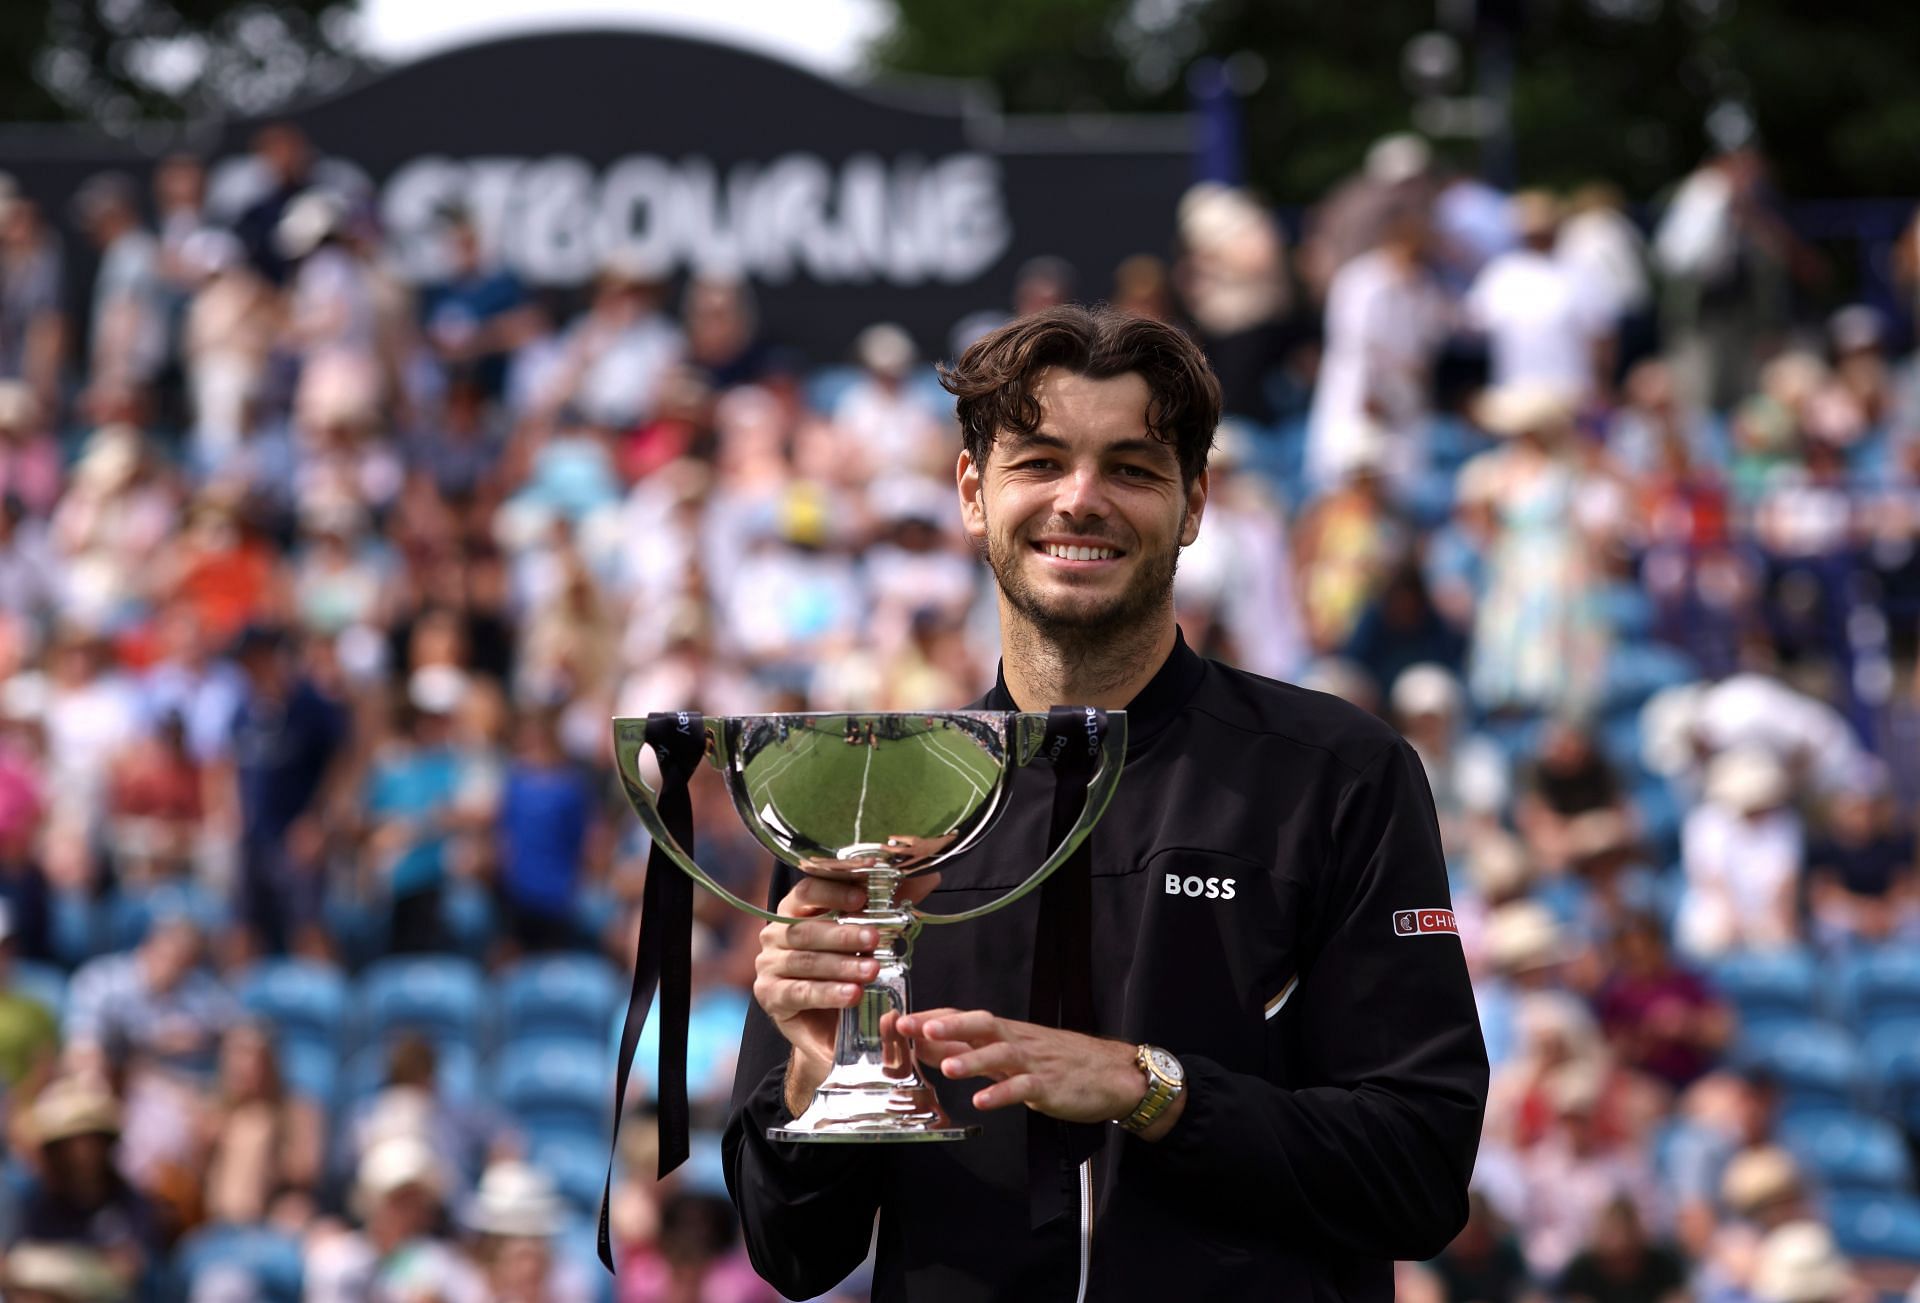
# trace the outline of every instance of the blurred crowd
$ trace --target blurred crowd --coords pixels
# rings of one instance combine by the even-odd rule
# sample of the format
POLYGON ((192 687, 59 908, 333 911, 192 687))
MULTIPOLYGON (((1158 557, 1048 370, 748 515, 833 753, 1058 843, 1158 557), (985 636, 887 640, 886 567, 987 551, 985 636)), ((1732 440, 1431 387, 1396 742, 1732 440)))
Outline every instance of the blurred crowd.
MULTIPOLYGON (((448 278, 404 283, 364 194, 336 185, 297 128, 257 136, 247 185, 211 203, 201 160, 165 158, 147 184, 100 174, 50 212, 0 180, 0 1092, 8 1141, 0 1208, 9 1298, 762 1301, 723 1194, 715 1147, 757 943, 754 926, 701 897, 691 1062, 696 1159, 656 1186, 644 1041, 611 1203, 617 1283, 593 1263, 614 1041, 636 926, 645 847, 610 773, 607 718, 693 706, 710 713, 958 706, 991 684, 997 651, 991 580, 957 530, 952 412, 921 341, 876 322, 843 358, 762 332, 748 284, 662 276, 616 251, 577 295, 522 285, 458 210, 442 214, 448 278)), ((1920 370, 1909 363, 1910 318, 1836 300, 1822 256, 1797 238, 1754 148, 1717 155, 1644 209, 1597 184, 1570 195, 1501 192, 1395 136, 1296 222, 1212 183, 1180 201, 1177 246, 1097 269, 1050 257, 1023 266, 1006 309, 956 323, 948 351, 1014 313, 1096 297, 1187 327, 1214 358, 1227 398, 1204 527, 1176 579, 1185 636, 1206 654, 1341 695, 1395 722, 1428 764, 1495 1076, 1469 1227, 1438 1260, 1401 1268, 1407 1299, 1823 1303, 1905 1292, 1920 1264, 1920 960, 1914 816, 1920 801, 1920 370)), ((763 893, 768 869, 711 783, 694 787, 704 862, 744 896, 763 893)), ((1920 233, 1908 233, 1892 271, 1914 290, 1920 233)))

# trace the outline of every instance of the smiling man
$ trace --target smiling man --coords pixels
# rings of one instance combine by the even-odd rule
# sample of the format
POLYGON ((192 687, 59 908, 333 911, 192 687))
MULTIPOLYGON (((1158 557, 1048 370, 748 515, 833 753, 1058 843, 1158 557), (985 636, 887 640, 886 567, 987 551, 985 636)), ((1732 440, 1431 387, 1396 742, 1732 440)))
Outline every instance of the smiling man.
MULTIPOLYGON (((917 1012, 898 1023, 933 1070, 954 1121, 981 1124, 980 1138, 950 1145, 789 1144, 765 1137, 805 1108, 830 1064, 837 1019, 876 969, 854 929, 810 923, 765 928, 724 1156, 755 1267, 791 1298, 825 1292, 876 1245, 875 1300, 1390 1299, 1393 1259, 1433 1256, 1463 1224, 1488 1071, 1452 913, 1431 797, 1413 750, 1381 722, 1342 701, 1210 663, 1186 648, 1174 619, 1172 583, 1179 553, 1201 529, 1220 391, 1200 352, 1174 328, 1107 310, 1060 307, 1020 319, 977 341, 941 378, 955 397, 965 445, 956 464, 960 511, 997 581, 1004 653, 999 681, 978 707, 1036 711, 1067 703, 1128 711, 1128 767, 1077 889, 1090 922, 1091 1008, 1040 999, 1040 975, 1075 961, 1054 884, 981 921, 922 934, 913 961, 917 1012)), ((1050 832, 1047 776, 1018 769, 1005 819, 937 882, 913 878, 909 893, 951 913, 996 899, 1041 862, 1050 832)), ((861 889, 780 872, 772 894, 790 917, 859 907, 861 889)))

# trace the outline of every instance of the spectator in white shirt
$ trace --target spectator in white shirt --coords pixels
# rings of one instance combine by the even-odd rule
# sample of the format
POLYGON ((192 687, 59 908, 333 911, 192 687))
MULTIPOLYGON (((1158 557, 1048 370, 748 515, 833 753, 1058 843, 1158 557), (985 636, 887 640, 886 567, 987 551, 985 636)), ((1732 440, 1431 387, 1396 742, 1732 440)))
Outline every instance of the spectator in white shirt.
POLYGON ((1404 487, 1424 467, 1426 430, 1431 404, 1431 371, 1448 327, 1448 305, 1426 259, 1431 234, 1424 209, 1409 202, 1394 213, 1380 246, 1345 263, 1330 281, 1325 316, 1325 349, 1309 421, 1306 466, 1309 482, 1321 490, 1339 483, 1378 446, 1389 480, 1404 487))
POLYGON ((1475 281, 1464 304, 1470 322, 1487 335, 1491 353, 1491 386, 1496 389, 1525 385, 1547 386, 1583 397, 1593 389, 1598 369, 1597 351, 1608 337, 1612 311, 1606 300, 1595 299, 1571 269, 1553 255, 1558 226, 1558 202, 1549 194, 1531 190, 1513 198, 1514 223, 1521 236, 1520 246, 1491 260, 1475 281))
POLYGON ((1788 772, 1768 750, 1743 748, 1717 756, 1708 770, 1705 801, 1690 812, 1682 828, 1682 858, 1686 885, 1675 923, 1679 947, 1696 957, 1712 957, 1747 948, 1789 946, 1799 935, 1795 893, 1804 858, 1804 829, 1792 806, 1788 772))

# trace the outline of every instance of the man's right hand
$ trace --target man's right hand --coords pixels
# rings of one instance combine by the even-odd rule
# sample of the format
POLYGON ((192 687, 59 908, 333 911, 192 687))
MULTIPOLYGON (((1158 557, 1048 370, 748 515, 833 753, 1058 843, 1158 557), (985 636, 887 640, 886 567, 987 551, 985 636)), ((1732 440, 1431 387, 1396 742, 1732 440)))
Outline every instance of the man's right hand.
MULTIPOLYGON (((869 954, 879 939, 871 928, 838 923, 825 916, 831 912, 854 912, 866 906, 867 892, 863 885, 805 877, 778 904, 774 912, 811 921, 793 924, 769 923, 762 928, 752 994, 793 1048, 786 1083, 787 1106, 795 1115, 803 1111, 832 1065, 840 1011, 856 1003, 864 984, 878 974, 879 964, 869 954)), ((901 904, 916 904, 937 886, 939 874, 922 874, 901 881, 897 894, 901 904)))

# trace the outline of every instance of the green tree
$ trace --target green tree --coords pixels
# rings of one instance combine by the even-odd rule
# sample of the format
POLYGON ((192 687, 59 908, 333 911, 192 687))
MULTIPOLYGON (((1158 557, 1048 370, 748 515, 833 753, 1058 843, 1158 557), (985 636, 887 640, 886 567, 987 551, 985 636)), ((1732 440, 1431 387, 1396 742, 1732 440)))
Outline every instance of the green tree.
MULTIPOLYGON (((1507 9, 1519 20, 1510 38, 1514 153, 1520 179, 1557 186, 1603 177, 1647 198, 1688 170, 1721 136, 1754 126, 1786 192, 1808 198, 1920 194, 1920 80, 1910 73, 1920 49, 1920 7, 1874 0, 1830 0, 1819 6, 1786 0, 1481 0, 1481 13, 1507 9)), ((1264 68, 1244 101, 1250 170, 1256 183, 1278 201, 1310 200, 1355 167, 1368 141, 1415 125, 1414 102, 1402 71, 1406 42, 1437 24, 1435 0, 1374 0, 1340 5, 1328 0, 987 0, 963 7, 944 0, 891 0, 894 22, 872 51, 876 69, 983 79, 995 86, 1008 112, 1167 111, 1185 108, 1184 72, 1196 57, 1241 55, 1239 66, 1264 68)), ((1459 93, 1469 92, 1488 67, 1486 37, 1465 32, 1459 93)), ((1471 158, 1476 145, 1442 140, 1446 150, 1471 158)))
POLYGON ((295 97, 341 85, 361 65, 349 48, 349 26, 356 0, 67 0, 5 0, 0 5, 0 122, 86 121, 113 132, 128 132, 149 121, 267 112, 295 97))

